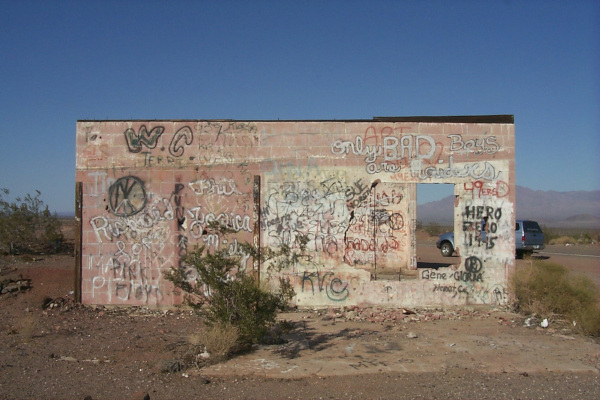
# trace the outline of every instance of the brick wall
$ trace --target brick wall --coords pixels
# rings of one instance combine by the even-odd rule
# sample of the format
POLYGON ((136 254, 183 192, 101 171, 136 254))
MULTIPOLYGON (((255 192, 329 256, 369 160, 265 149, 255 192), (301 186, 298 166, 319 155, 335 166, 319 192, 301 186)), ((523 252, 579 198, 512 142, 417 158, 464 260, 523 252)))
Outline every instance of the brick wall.
MULTIPOLYGON (((514 268, 514 126, 510 121, 458 122, 450 117, 448 123, 437 119, 370 121, 83 121, 77 122, 77 181, 82 183, 81 295, 83 303, 168 306, 180 303, 182 298, 163 277, 162 272, 172 267, 185 269, 193 280, 193 270, 182 262, 182 257, 196 245, 205 245, 209 250, 224 249, 241 257, 244 269, 258 268, 237 244, 258 239, 263 246, 296 245, 298 236, 306 236, 313 261, 281 272, 294 282, 297 305, 366 304, 398 305, 477 304, 506 302, 506 280, 514 268), (451 183, 455 185, 455 236, 461 264, 433 271, 416 267, 416 183, 451 183), (205 229, 213 219, 227 225, 237 233, 224 237, 205 229), (478 238, 478 226, 483 216, 489 216, 490 232, 485 243, 478 238)), ((261 269, 261 279, 270 279, 261 269)))

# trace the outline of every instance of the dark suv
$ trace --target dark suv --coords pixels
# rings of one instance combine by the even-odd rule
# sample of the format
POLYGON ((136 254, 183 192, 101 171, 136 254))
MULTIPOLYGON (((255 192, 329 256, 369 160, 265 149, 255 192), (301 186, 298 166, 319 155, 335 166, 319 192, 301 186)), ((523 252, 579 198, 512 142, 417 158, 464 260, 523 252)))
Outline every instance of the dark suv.
POLYGON ((544 235, 540 226, 536 221, 526 220, 517 220, 515 228, 515 245, 517 258, 521 258, 525 254, 530 254, 535 250, 542 250, 545 248, 544 241, 544 235))

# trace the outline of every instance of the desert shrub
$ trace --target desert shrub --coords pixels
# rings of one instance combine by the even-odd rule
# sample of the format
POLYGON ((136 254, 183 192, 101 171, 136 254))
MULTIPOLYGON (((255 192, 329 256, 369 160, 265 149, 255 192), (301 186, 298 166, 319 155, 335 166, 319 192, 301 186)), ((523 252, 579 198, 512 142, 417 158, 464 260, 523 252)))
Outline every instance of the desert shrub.
POLYGON ((577 242, 576 241, 573 237, 569 236, 562 236, 551 239, 549 242, 546 243, 553 245, 565 245, 574 244, 577 242))
POLYGON ((566 267, 555 263, 533 261, 516 270, 510 281, 511 288, 516 298, 516 306, 519 311, 525 314, 535 314, 547 318, 552 318, 556 316, 562 316, 569 321, 573 321, 583 333, 595 336, 600 335, 600 308, 598 304, 599 296, 599 291, 596 285, 586 276, 570 272, 566 267))
POLYGON ((582 232, 577 234, 573 236, 579 244, 589 244, 594 242, 592 235, 588 232, 582 232))
POLYGON ((22 198, 18 197, 11 202, 3 197, 10 194, 9 190, 2 188, 0 192, 0 251, 9 254, 57 250, 64 239, 60 229, 61 225, 56 215, 51 213, 41 199, 41 193, 37 190, 35 197, 28 194, 22 198))
POLYGON ((562 235, 556 230, 548 227, 544 225, 541 226, 541 227, 544 234, 544 243, 547 244, 554 244, 553 241, 556 241, 562 235))
POLYGON ((225 325, 221 324, 215 324, 210 326, 204 327, 196 333, 190 335, 189 340, 190 348, 189 352, 193 357, 193 363, 198 366, 209 363, 217 363, 224 360, 235 350, 239 337, 238 329, 234 326, 230 324, 225 325))
POLYGON ((576 244, 589 244, 598 243, 600 239, 600 232, 596 229, 583 229, 583 230, 571 228, 549 228, 544 226, 542 227, 544 234, 544 240, 545 244, 555 245, 576 244))
POLYGON ((548 240, 545 239, 545 242, 552 245, 556 245, 579 244, 591 244, 597 242, 597 238, 596 240, 591 233, 587 232, 579 232, 581 233, 576 233, 571 236, 563 236, 553 237, 552 239, 548 240))
MULTIPOLYGON (((209 326, 233 326, 237 331, 238 336, 237 341, 240 350, 247 348, 264 337, 275 320, 278 312, 285 310, 295 293, 288 279, 280 278, 276 289, 262 287, 256 278, 240 267, 240 256, 232 256, 225 250, 210 252, 203 246, 194 249, 185 256, 184 263, 196 269, 197 279, 190 281, 185 270, 173 267, 164 277, 186 293, 185 302, 205 317, 209 326)), ((298 261, 300 256, 297 252, 293 252, 287 245, 277 250, 269 249, 259 249, 249 244, 243 244, 242 247, 247 255, 256 258, 260 258, 262 263, 266 263, 268 271, 281 270, 298 261)), ((218 232, 223 233, 223 229, 219 227, 218 232)), ((306 246, 301 246, 302 253, 306 246)))

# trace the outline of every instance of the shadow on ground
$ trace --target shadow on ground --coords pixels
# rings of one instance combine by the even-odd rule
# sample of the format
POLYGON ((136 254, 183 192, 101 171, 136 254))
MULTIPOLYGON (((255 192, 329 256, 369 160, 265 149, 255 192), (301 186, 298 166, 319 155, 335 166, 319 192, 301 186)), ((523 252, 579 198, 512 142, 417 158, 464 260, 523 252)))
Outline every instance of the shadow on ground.
POLYGON ((347 338, 358 338, 371 332, 367 330, 353 330, 347 328, 337 332, 319 332, 315 329, 307 326, 306 321, 300 321, 295 323, 295 327, 291 331, 284 335, 285 344, 276 347, 274 353, 286 358, 291 359, 298 358, 303 351, 321 351, 334 345, 333 340, 340 337, 347 338))
POLYGON ((417 264, 417 268, 420 269, 436 269, 448 267, 449 267, 456 264, 452 263, 449 263, 431 262, 418 262, 417 264))

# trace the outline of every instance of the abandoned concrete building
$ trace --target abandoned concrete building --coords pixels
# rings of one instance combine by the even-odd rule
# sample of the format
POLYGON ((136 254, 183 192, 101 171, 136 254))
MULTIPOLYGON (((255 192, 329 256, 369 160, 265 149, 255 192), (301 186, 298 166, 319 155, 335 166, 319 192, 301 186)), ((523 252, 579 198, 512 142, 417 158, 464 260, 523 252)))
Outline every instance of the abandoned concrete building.
POLYGON ((170 267, 188 269, 193 280, 193 270, 181 260, 197 244, 213 250, 224 249, 241 258, 241 267, 267 281, 275 277, 241 251, 240 242, 252 242, 266 247, 297 246, 299 237, 307 237, 311 263, 299 263, 279 273, 292 281, 298 306, 364 305, 419 306, 479 304, 504 304, 507 300, 507 281, 514 268, 515 147, 513 115, 454 117, 383 117, 370 120, 318 121, 155 120, 109 121, 77 121, 76 148, 77 213, 80 231, 76 262, 76 293, 82 302, 92 304, 170 306, 182 303, 182 295, 162 276, 170 267), (454 230, 459 257, 456 265, 445 268, 420 268, 416 255, 416 184, 454 184, 454 230), (236 231, 225 237, 205 228, 214 220, 236 231), (484 241, 479 235, 481 218, 488 217, 489 231, 484 241))

